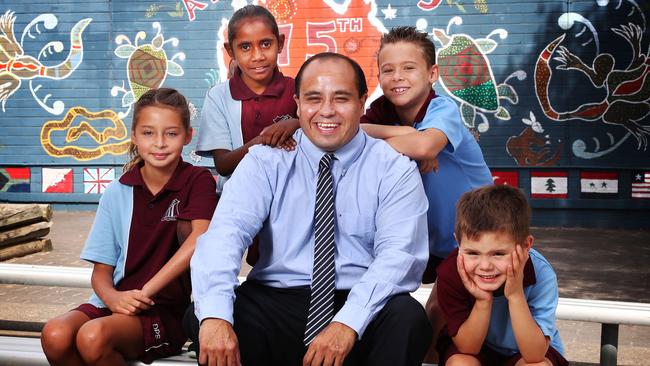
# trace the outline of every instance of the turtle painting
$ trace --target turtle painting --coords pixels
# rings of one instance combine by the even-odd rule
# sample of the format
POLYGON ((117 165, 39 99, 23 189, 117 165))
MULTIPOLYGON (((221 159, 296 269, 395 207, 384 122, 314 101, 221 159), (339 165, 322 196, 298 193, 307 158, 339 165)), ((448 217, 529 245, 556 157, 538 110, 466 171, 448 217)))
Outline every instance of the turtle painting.
POLYGON ((492 114, 497 118, 503 120, 510 120, 510 114, 501 104, 501 100, 506 100, 513 104, 518 104, 518 95, 512 86, 507 83, 513 76, 522 81, 526 76, 526 72, 518 71, 512 74, 501 84, 496 83, 489 60, 486 55, 492 52, 497 46, 497 42, 489 37, 497 35, 502 39, 507 38, 507 31, 503 29, 496 29, 483 39, 474 39, 466 34, 449 34, 450 25, 461 25, 463 20, 459 17, 455 17, 450 20, 446 30, 433 28, 433 37, 443 45, 437 52, 437 61, 440 71, 440 80, 445 91, 460 103, 460 109, 463 121, 467 127, 472 129, 476 128, 482 133, 489 129, 489 123, 485 114, 492 114), (475 121, 477 115, 481 117, 482 122, 476 126, 475 121))
POLYGON ((111 91, 112 96, 117 96, 120 92, 125 93, 122 97, 122 106, 128 109, 124 112, 119 112, 119 118, 125 118, 129 113, 132 105, 148 90, 160 87, 164 82, 167 75, 180 76, 184 75, 184 70, 175 60, 184 60, 186 55, 182 52, 178 52, 169 59, 165 51, 164 46, 169 43, 175 47, 180 43, 176 37, 165 40, 161 32, 161 24, 155 21, 151 26, 158 31, 150 43, 139 44, 140 40, 146 40, 146 33, 142 31, 138 32, 133 43, 124 35, 118 35, 114 41, 119 45, 114 52, 116 56, 127 59, 128 91, 123 82, 121 86, 114 86, 111 91))

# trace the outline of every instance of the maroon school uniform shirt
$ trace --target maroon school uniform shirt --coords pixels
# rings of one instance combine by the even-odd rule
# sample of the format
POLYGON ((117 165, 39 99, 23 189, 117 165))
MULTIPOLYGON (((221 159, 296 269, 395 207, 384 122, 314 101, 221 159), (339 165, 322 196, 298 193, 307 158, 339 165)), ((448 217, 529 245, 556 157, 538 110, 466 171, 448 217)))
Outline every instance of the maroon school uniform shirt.
MULTIPOLYGON (((116 289, 121 291, 141 288, 149 280, 164 266, 180 247, 177 235, 177 220, 189 220, 201 219, 210 220, 217 203, 216 187, 215 180, 207 169, 194 166, 188 163, 181 161, 170 179, 160 192, 153 196, 145 185, 140 170, 142 163, 125 174, 119 179, 120 183, 133 187, 133 211, 130 229, 125 267, 124 278, 116 285, 116 289)), ((182 315, 185 308, 189 305, 191 290, 189 269, 157 293, 153 299, 156 304, 166 306, 174 313, 182 315)))
POLYGON ((241 70, 237 68, 234 75, 229 81, 229 87, 233 99, 241 101, 242 105, 241 122, 243 142, 246 143, 260 134, 264 128, 274 123, 291 118, 296 118, 296 112, 297 106, 293 98, 294 92, 294 80, 289 77, 285 77, 277 68, 270 83, 264 91, 259 95, 253 92, 244 82, 241 77, 241 70))
POLYGON ((429 104, 431 100, 437 97, 434 90, 431 90, 425 101, 417 114, 414 121, 401 121, 393 104, 383 95, 372 102, 369 108, 367 109, 365 114, 360 119, 361 123, 368 123, 384 125, 399 125, 403 122, 407 123, 407 125, 411 126, 422 121, 426 115, 429 104))

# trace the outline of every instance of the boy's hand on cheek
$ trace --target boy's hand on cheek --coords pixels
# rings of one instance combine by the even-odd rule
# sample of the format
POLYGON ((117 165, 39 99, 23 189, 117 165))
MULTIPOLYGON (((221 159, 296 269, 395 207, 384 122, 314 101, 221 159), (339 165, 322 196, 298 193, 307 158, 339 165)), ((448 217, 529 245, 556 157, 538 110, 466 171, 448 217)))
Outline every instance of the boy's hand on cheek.
POLYGON ((460 253, 457 257, 457 268, 461 279, 464 286, 471 295, 478 301, 492 301, 492 292, 483 290, 479 288, 476 284, 470 277, 465 268, 464 259, 463 255, 460 253))
POLYGON ((516 245, 514 250, 511 255, 511 264, 508 266, 504 291, 504 294, 508 300, 512 300, 515 297, 519 296, 524 297, 523 285, 524 269, 525 265, 529 258, 529 250, 520 245, 516 245))

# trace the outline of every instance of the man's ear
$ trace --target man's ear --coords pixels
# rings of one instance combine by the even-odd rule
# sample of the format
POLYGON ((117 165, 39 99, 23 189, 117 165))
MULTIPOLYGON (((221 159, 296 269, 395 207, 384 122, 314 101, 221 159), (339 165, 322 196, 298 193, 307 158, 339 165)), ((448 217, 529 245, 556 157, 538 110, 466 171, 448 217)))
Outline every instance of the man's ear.
POLYGON ((300 116, 300 101, 298 96, 294 94, 293 98, 297 106, 296 112, 296 116, 297 116, 299 120, 300 116))

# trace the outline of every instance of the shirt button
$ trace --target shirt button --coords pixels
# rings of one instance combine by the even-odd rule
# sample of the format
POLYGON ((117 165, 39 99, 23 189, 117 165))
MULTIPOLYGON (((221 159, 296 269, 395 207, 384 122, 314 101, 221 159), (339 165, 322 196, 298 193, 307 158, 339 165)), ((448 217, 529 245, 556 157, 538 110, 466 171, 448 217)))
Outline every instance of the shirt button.
POLYGON ((259 97, 255 97, 254 100, 255 102, 259 102, 259 97))
POLYGON ((261 114, 260 112, 256 112, 255 117, 256 119, 260 119, 261 115, 261 114))
POLYGON ((150 203, 146 206, 149 206, 147 207, 151 209, 154 208, 154 204, 152 203, 150 203))

